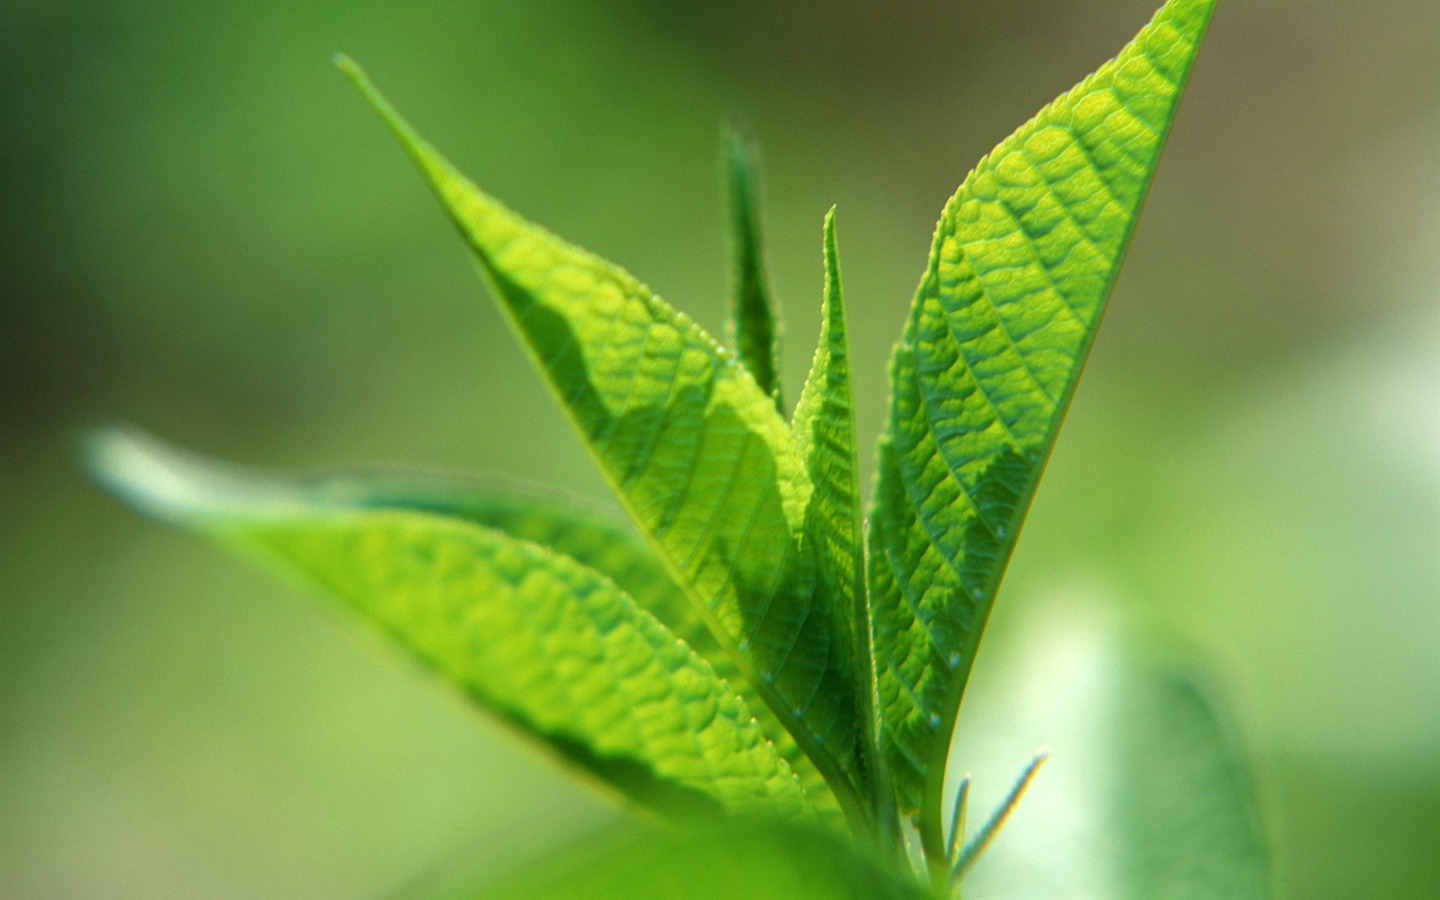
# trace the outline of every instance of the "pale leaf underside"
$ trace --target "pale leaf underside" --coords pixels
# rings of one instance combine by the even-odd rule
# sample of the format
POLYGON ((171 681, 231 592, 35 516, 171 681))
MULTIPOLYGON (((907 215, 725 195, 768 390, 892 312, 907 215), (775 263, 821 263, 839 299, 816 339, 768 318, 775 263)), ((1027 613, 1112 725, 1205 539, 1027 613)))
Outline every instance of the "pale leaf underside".
POLYGON ((1193 663, 1192 649, 1156 641, 1154 634, 1137 634, 1088 613, 1068 597, 1063 608, 1034 611, 1024 626, 1030 638, 1008 664, 1004 700, 975 712, 984 719, 969 749, 978 765, 994 764, 1009 751, 989 751, 995 734, 1009 735, 1011 741, 1053 740, 1056 751, 994 844, 968 874, 966 895, 1149 900, 1156 898, 1217 898, 1257 900, 1271 896, 1268 855, 1253 782, 1204 670, 1193 663))

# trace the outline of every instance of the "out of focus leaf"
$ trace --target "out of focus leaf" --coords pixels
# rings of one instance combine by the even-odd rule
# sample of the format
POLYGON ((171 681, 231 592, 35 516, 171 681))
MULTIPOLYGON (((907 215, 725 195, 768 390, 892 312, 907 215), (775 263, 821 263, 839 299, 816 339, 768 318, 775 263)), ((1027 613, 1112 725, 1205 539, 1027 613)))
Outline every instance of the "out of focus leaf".
POLYGON ((761 390, 773 396, 778 410, 785 411, 780 382, 780 322, 766 278, 753 149, 744 134, 733 130, 727 137, 725 160, 728 178, 731 252, 731 287, 730 320, 737 357, 755 379, 761 390))
POLYGON ((633 832, 618 839, 589 844, 560 860, 550 860, 502 886, 475 892, 456 887, 428 895, 435 898, 492 898, 496 900, 691 900, 893 900, 922 900, 932 896, 910 876, 889 870, 856 845, 839 836, 792 825, 742 819, 703 830, 672 832, 633 832))
POLYGON ((1052 756, 989 851, 977 861, 964 886, 977 897, 1115 898, 1121 900, 1164 898, 1225 898, 1259 900, 1270 896, 1268 858, 1251 777, 1203 672, 1173 647, 1105 627, 1098 621, 1065 612, 1031 628, 1025 649, 1006 674, 1010 690, 993 699, 995 709, 975 708, 969 726, 988 749, 964 744, 959 751, 989 758, 1005 745, 1030 745, 1042 733, 1053 748, 1052 756))
POLYGON ((1165 659, 1132 647, 1124 660, 1125 674, 1115 684, 1110 735, 1115 791, 1107 814, 1115 828, 1117 882, 1125 897, 1223 897, 1235 900, 1270 897, 1266 849, 1262 839, 1250 777, 1241 756, 1205 694, 1200 680, 1165 659))

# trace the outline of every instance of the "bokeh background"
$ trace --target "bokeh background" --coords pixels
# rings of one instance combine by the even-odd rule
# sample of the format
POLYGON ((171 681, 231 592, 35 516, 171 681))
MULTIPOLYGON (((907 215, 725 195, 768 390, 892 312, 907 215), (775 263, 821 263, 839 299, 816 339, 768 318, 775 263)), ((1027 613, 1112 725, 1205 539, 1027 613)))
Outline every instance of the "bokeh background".
MULTIPOLYGON (((74 439, 86 423, 122 419, 199 450, 258 465, 308 470, 383 461, 511 474, 601 497, 605 488, 486 297, 457 239, 384 129, 329 64, 338 49, 358 58, 424 132, 491 191, 555 230, 623 264, 719 334, 726 272, 718 152, 721 122, 740 117, 764 144, 770 270, 788 316, 786 382, 795 396, 818 328, 821 215, 836 202, 866 447, 880 429, 885 369, 942 203, 980 153, 1119 48, 1153 11, 1154 0, 732 0, 526 0, 189 3, 176 0, 9 0, 0 7, 0 895, 11 897, 349 897, 374 895, 477 852, 504 871, 614 819, 614 809, 301 592, 199 542, 143 521, 82 477, 74 439)), ((1282 887, 1288 897, 1430 897, 1440 882, 1440 50, 1440 8, 1431 0, 1233 0, 1221 4, 1092 360, 996 608, 994 644, 1023 644, 1035 610, 1077 593, 1195 646, 1213 665, 1256 766, 1282 887)), ((973 690, 981 695, 1005 681, 1001 653, 983 654, 973 690)))

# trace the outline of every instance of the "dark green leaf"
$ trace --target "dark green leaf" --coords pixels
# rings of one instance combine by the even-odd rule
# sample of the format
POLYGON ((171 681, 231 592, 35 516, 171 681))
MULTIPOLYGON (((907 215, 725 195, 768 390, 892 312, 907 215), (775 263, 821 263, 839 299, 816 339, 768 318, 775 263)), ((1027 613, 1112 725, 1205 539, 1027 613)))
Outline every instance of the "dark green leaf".
POLYGON ((737 356, 754 378, 761 390, 773 396, 777 409, 783 413, 784 409, 780 379, 780 320, 771 297, 765 273, 753 149, 741 131, 731 130, 726 140, 726 166, 728 178, 731 245, 731 299, 730 322, 737 356))

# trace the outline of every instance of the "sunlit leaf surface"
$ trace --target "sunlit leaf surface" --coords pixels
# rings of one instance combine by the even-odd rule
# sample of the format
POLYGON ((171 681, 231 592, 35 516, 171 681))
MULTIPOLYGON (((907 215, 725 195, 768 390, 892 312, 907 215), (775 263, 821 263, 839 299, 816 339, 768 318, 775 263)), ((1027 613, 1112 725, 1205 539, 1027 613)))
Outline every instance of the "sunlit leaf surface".
POLYGON ((409 654, 485 708, 637 802, 663 812, 689 815, 709 809, 753 809, 797 815, 810 813, 798 780, 762 732, 746 703, 704 661, 606 577, 566 556, 469 521, 394 507, 367 508, 297 491, 291 481, 273 481, 190 460, 126 434, 109 433, 95 440, 94 466, 114 487, 157 516, 267 557, 318 586, 372 623, 409 654))
POLYGON ((795 412, 793 427, 795 438, 814 488, 807 530, 819 547, 832 588, 836 614, 848 621, 843 630, 851 631, 857 603, 864 603, 863 573, 860 569, 860 532, 853 408, 845 316, 832 210, 826 217, 824 243, 826 271, 821 333, 814 359, 795 412))
MULTIPOLYGON (((114 431, 96 442, 100 475, 150 512, 270 558, 325 589, 482 706, 635 802, 672 815, 719 810, 835 821, 841 813, 880 849, 903 858, 897 810, 918 825, 916 864, 938 884, 977 866, 1036 765, 962 851, 941 825, 949 737, 998 584, 1095 334, 1215 0, 1170 0, 1122 53, 1005 140, 973 170, 943 210, 928 263, 891 365, 892 397, 868 535, 859 512, 851 375, 833 213, 825 219, 825 287, 819 345, 791 424, 786 424, 778 374, 779 320, 765 284, 752 164, 738 136, 727 145, 734 273, 731 352, 621 269, 544 231, 475 187, 414 131, 348 58, 338 63, 387 122, 465 238, 499 306, 640 531, 636 535, 583 506, 530 493, 443 481, 352 477, 285 481, 226 471, 114 431)), ((1243 773, 1191 680, 1134 664, 1114 681, 1094 728, 1105 734, 1108 771, 1094 816, 1105 822, 1104 889, 1114 896, 1263 895, 1264 865, 1243 773)), ((516 896, 719 896, 734 890, 748 896, 903 896, 916 891, 835 838, 775 825, 753 827, 759 846, 732 831, 636 838, 584 872, 546 872, 516 896)))
POLYGON ((830 816, 840 812, 835 799, 818 770, 738 670, 732 657, 720 648, 694 603, 681 592, 662 563, 634 532, 582 499, 507 483, 419 474, 357 473, 267 481, 267 489, 305 497, 307 502, 358 509, 404 509, 457 518, 497 530, 571 558, 614 581, 640 608, 657 618, 673 634, 706 660, 745 700, 766 735, 800 779, 810 802, 830 816))
MULTIPOLYGON (((834 209, 826 215, 823 241, 825 272, 821 330, 815 354, 791 425, 814 490, 806 521, 806 535, 814 543, 822 565, 822 577, 839 633, 856 635, 862 641, 856 646, 854 676, 861 715, 868 723, 867 742, 874 741, 873 660, 868 641, 869 619, 866 583, 863 569, 853 401, 846 319, 835 229, 834 209)), ((873 765, 864 773, 877 816, 893 818, 889 785, 884 772, 873 765)))
POLYGON ((843 797, 853 791, 858 726, 853 685, 851 638, 836 632, 813 550, 801 537, 812 490, 789 431, 770 397, 728 351, 629 274, 526 221, 475 187, 411 129, 347 59, 340 62, 395 132, 467 240, 492 291, 626 508, 756 687, 843 797))
POLYGON ((903 810, 919 814, 930 846, 938 848, 943 765, 956 710, 1001 575, 1093 337, 1151 179, 1182 90, 1213 7, 1213 0, 1171 0, 1120 54, 1005 140, 971 172, 941 215, 929 261, 891 366, 893 404, 880 446, 877 486, 869 536, 869 559, 883 744, 903 810))

